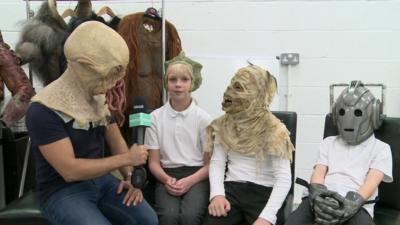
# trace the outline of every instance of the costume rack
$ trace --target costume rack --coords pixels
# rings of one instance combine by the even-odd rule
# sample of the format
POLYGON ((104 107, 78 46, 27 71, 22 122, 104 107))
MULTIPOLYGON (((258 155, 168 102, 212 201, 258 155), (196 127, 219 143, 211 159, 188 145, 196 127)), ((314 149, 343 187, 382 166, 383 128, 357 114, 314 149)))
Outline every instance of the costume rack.
MULTIPOLYGON (((165 18, 165 0, 161 0, 161 8, 162 28, 162 74, 165 74, 165 67, 163 66, 165 63, 166 45, 165 43, 166 39, 165 18)), ((24 0, 26 3, 26 13, 27 19, 31 19, 34 15, 34 13, 31 9, 31 7, 30 3, 33 2, 42 1, 44 0, 24 0)), ((168 97, 165 88, 163 88, 162 96, 162 100, 164 104, 166 102, 168 97)), ((98 2, 117 2, 119 1, 101 0, 93 0, 91 1, 98 2)), ((55 1, 62 2, 77 2, 77 0, 57 0, 55 1)), ((29 69, 29 78, 32 83, 32 74, 30 66, 29 69)), ((132 1, 128 0, 126 1, 122 1, 120 2, 126 3, 130 3, 130 2, 134 3, 136 1, 132 1)), ((162 83, 166 82, 165 81, 164 75, 162 77, 162 83)), ((152 0, 151 2, 153 6, 154 1, 152 0)))

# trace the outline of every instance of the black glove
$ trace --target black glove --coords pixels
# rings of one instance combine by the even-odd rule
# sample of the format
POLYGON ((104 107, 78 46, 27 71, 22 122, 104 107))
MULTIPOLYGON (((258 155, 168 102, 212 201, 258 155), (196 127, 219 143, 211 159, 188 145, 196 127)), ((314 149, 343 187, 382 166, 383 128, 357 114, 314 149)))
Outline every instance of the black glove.
POLYGON ((340 202, 341 206, 339 209, 334 209, 333 207, 322 204, 320 205, 319 206, 324 213, 340 218, 339 220, 339 224, 341 224, 352 218, 360 209, 363 205, 364 205, 365 201, 361 195, 356 192, 352 191, 350 191, 346 194, 346 198, 337 193, 332 195, 333 198, 340 202))
POLYGON ((309 194, 308 199, 312 210, 314 208, 314 204, 315 200, 318 196, 320 196, 329 192, 326 186, 322 184, 315 183, 311 183, 309 186, 309 194))
MULTIPOLYGON (((314 211, 314 215, 316 224, 321 225, 336 225, 340 223, 340 219, 341 219, 343 215, 332 214, 329 212, 324 211, 324 208, 329 207, 336 210, 341 208, 340 202, 333 198, 329 196, 325 195, 326 196, 319 196, 315 199, 313 211, 314 211)), ((337 192, 331 192, 330 195, 334 195, 337 192)))
POLYGON ((364 204, 365 202, 364 198, 358 193, 353 191, 349 191, 346 195, 346 196, 343 202, 343 206, 344 214, 342 219, 341 220, 341 224, 350 219, 357 213, 364 204))

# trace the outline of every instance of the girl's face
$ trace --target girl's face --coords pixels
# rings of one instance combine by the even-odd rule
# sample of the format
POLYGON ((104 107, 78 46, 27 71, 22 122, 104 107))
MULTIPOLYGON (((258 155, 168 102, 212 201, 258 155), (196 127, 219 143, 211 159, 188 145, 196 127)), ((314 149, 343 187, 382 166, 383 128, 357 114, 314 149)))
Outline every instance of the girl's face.
POLYGON ((169 67, 166 74, 167 74, 167 87, 169 95, 172 100, 184 100, 188 98, 191 98, 190 91, 191 93, 192 82, 192 78, 190 69, 185 65, 183 64, 174 64, 169 67))

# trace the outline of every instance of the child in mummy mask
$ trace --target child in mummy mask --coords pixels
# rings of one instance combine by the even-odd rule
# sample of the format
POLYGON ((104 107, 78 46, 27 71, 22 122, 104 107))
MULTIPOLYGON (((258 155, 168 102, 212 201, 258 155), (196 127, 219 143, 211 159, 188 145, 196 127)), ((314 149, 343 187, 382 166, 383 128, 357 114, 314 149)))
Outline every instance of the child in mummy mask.
POLYGON ((269 72, 257 66, 251 65, 238 70, 224 94, 222 106, 225 114, 212 122, 208 129, 209 145, 207 150, 212 153, 209 172, 210 186, 210 203, 208 208, 209 212, 205 220, 205 225, 240 225, 244 224, 259 225, 268 225, 275 224, 278 212, 282 205, 291 186, 291 179, 290 162, 294 148, 289 137, 289 133, 284 124, 271 113, 268 108, 276 92, 276 80, 269 72))

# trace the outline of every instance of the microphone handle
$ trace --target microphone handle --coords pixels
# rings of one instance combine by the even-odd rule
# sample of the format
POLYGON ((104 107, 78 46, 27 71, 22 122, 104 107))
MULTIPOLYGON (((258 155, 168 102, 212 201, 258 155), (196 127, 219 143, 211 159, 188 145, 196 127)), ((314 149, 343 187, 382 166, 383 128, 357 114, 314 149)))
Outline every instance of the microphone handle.
MULTIPOLYGON (((147 182, 147 174, 146 169, 142 166, 135 166, 131 181, 132 185, 137 188, 142 189, 146 186, 147 182)), ((145 126, 138 126, 137 128, 136 126, 137 136, 137 144, 139 145, 143 145, 144 143, 145 126)))
POLYGON ((138 126, 137 129, 137 143, 138 145, 142 145, 144 144, 144 140, 145 128, 144 126, 138 126))

